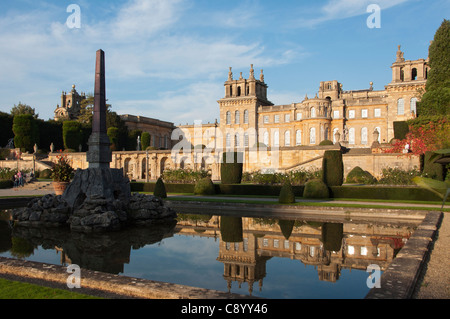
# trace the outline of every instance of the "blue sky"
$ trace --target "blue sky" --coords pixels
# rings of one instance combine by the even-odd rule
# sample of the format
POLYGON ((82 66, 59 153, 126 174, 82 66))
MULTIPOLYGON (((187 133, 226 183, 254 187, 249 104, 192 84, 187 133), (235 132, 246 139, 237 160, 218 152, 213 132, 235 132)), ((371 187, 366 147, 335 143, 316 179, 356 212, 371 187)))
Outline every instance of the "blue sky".
POLYGON ((318 90, 320 81, 339 80, 345 90, 366 89, 373 80, 375 90, 380 90, 391 81, 391 64, 395 59, 397 45, 401 45, 407 59, 427 58, 430 41, 443 20, 450 18, 450 0, 325 0, 319 1, 275 0, 153 0, 105 1, 71 0, 67 1, 17 0, 0 2, 0 111, 9 112, 14 105, 20 102, 33 106, 41 119, 49 119, 60 100, 61 91, 69 91, 75 83, 79 92, 92 93, 94 88, 95 52, 102 48, 106 55, 106 74, 107 96, 114 112, 152 117, 178 124, 191 124, 195 121, 212 122, 219 117, 218 100, 224 96, 224 84, 228 75, 228 68, 232 67, 236 79, 241 71, 248 78, 250 64, 254 64, 256 75, 264 68, 265 81, 269 86, 268 97, 274 104, 288 104, 302 101, 305 95, 314 96, 318 90), (371 4, 377 4, 381 9, 381 28, 369 28, 366 22, 370 14, 366 8, 371 4), (66 22, 72 12, 67 12, 67 6, 77 4, 81 11, 81 28, 69 28, 66 22))

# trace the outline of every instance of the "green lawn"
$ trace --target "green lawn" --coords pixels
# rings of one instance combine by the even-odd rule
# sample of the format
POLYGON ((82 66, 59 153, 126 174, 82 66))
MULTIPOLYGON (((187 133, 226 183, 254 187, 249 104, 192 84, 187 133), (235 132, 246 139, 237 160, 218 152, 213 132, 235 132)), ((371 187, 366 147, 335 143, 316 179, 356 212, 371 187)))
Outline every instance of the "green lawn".
POLYGON ((32 284, 0 279, 0 299, 100 299, 95 297, 64 290, 45 287, 40 286, 32 284))

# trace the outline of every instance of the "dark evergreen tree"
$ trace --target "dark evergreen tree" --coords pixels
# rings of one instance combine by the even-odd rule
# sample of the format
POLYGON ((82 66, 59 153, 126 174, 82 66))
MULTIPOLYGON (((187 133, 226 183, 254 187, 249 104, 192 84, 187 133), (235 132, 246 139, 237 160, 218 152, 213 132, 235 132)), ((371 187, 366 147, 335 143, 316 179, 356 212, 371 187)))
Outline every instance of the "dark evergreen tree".
POLYGON ((426 91, 417 107, 419 116, 448 115, 450 114, 450 20, 444 20, 435 34, 434 39, 429 48, 429 65, 431 69, 428 73, 428 77, 426 87, 426 91))

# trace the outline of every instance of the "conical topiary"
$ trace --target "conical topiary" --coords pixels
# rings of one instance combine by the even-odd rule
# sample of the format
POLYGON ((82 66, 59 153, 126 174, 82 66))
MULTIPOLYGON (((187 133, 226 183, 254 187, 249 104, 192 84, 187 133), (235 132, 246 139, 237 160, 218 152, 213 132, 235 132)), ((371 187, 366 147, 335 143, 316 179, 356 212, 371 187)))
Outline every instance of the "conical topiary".
POLYGON ((163 180, 160 178, 158 178, 158 179, 155 186, 154 192, 154 196, 162 198, 167 198, 167 194, 165 186, 163 180))
POLYGON ((296 203, 295 202, 295 197, 293 189, 291 184, 289 181, 285 181, 280 191, 279 198, 279 203, 286 204, 296 203))

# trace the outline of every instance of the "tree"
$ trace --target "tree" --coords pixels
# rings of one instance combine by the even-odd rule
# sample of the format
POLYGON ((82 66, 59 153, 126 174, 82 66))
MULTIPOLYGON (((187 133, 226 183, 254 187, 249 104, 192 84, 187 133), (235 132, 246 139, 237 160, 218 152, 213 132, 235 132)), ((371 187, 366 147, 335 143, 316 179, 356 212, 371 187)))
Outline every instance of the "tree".
POLYGON ((14 106, 11 110, 10 112, 12 116, 18 115, 29 114, 33 116, 33 118, 37 119, 38 118, 38 114, 35 113, 35 109, 27 105, 20 102, 18 103, 20 104, 14 106))
POLYGON ((14 116, 13 122, 14 142, 15 146, 29 152, 33 152, 34 145, 39 142, 39 137, 38 126, 34 117, 30 114, 20 114, 14 116))
POLYGON ((431 69, 428 73, 428 77, 426 87, 426 91, 423 95, 420 102, 417 107, 419 117, 420 116, 445 115, 450 114, 450 21, 445 19, 435 34, 434 39, 429 48, 429 65, 431 69))
POLYGON ((150 145, 150 134, 147 132, 143 132, 141 136, 141 142, 142 150, 146 150, 150 145))

